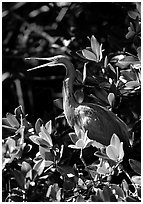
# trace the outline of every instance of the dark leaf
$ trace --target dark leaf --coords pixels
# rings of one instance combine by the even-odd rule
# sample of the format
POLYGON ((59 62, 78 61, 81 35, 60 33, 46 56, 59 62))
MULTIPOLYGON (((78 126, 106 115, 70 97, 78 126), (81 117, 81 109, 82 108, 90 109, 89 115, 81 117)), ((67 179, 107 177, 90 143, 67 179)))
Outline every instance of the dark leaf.
POLYGON ((13 173, 18 184, 21 189, 24 189, 25 179, 25 178, 22 172, 19 171, 15 169, 14 171, 13 169, 13 173))
POLYGON ((141 162, 138 161, 133 159, 130 159, 129 162, 130 164, 132 169, 137 173, 141 175, 141 162))
POLYGON ((23 198, 17 195, 12 195, 10 197, 9 195, 9 199, 12 201, 10 202, 23 202, 24 201, 23 198))
POLYGON ((106 185, 106 186, 103 187, 103 192, 104 202, 110 202, 110 197, 112 194, 112 192, 110 188, 106 185))
POLYGON ((8 113, 7 112, 6 117, 8 121, 12 127, 19 128, 19 122, 18 121, 14 115, 10 113, 8 113))
POLYGON ((78 195, 77 199, 76 197, 76 202, 85 202, 85 201, 82 195, 78 195))
POLYGON ((138 200, 130 196, 127 196, 126 199, 127 202, 138 202, 138 200))
POLYGON ((39 120, 38 118, 35 124, 35 129, 37 134, 41 131, 40 127, 44 124, 42 120, 42 119, 39 118, 39 120))
POLYGON ((62 110, 63 110, 63 99, 56 99, 55 98, 54 103, 56 106, 57 107, 62 110))
POLYGON ((11 127, 4 125, 2 125, 2 138, 4 139, 10 136, 14 135, 17 130, 16 128, 11 127))
POLYGON ((22 106, 21 105, 15 109, 14 112, 17 118, 20 119, 21 119, 21 114, 23 119, 25 117, 22 109, 22 106))

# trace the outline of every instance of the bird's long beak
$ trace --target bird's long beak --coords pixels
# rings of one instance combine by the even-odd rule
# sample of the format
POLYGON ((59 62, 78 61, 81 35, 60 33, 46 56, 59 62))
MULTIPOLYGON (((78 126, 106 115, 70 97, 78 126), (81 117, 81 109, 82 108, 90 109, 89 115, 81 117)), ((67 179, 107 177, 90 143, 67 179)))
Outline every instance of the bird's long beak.
POLYGON ((45 61, 49 61, 49 62, 42 65, 37 66, 33 68, 27 70, 27 71, 31 71, 42 68, 49 66, 50 67, 55 66, 55 58, 54 57, 50 57, 48 58, 25 58, 25 60, 38 60, 45 61))

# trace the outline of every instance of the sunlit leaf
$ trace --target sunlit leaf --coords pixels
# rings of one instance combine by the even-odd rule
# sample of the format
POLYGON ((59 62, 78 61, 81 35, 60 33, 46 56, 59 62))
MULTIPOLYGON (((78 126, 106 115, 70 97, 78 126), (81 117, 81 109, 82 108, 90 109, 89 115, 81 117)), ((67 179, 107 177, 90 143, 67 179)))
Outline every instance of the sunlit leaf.
POLYGON ((95 53, 97 61, 99 59, 100 51, 100 46, 97 40, 94 36, 95 35, 92 35, 91 40, 91 47, 93 52, 95 53))
POLYGON ((141 61, 141 47, 138 47, 137 50, 137 55, 139 60, 141 61))
POLYGON ((50 146, 52 147, 53 145, 51 137, 47 130, 46 130, 44 126, 41 127, 41 132, 39 134, 40 137, 46 141, 49 145, 50 146))
POLYGON ((85 144, 83 140, 84 139, 80 139, 76 142, 76 146, 80 148, 83 148, 85 144))
POLYGON ((122 160, 124 156, 123 143, 124 142, 121 142, 119 148, 118 152, 119 150, 119 158, 117 159, 122 160))
POLYGON ((125 89, 133 89, 141 85, 140 84, 138 81, 130 81, 125 84, 125 89))
POLYGON ((120 140, 118 136, 114 133, 111 138, 110 143, 112 145, 118 148, 120 144, 120 140))
POLYGON ((83 76, 83 80, 82 78, 83 83, 84 83, 87 76, 87 63, 84 63, 83 76))
POLYGON ((109 63, 108 66, 113 73, 116 74, 116 72, 113 66, 109 63))
POLYGON ((31 165, 28 163, 24 161, 22 162, 21 171, 25 173, 26 173, 31 169, 31 165))
POLYGON ((13 114, 9 113, 8 114, 7 112, 6 117, 11 126, 14 127, 19 128, 19 123, 15 116, 13 114))
POLYGON ((93 154, 96 156, 100 158, 107 159, 108 160, 109 159, 107 155, 99 151, 97 151, 93 154))
POLYGON ((16 143, 14 139, 10 138, 8 138, 8 141, 7 139, 6 143, 8 146, 10 153, 11 153, 15 150, 16 146, 16 143))
POLYGON ((33 135, 29 137, 31 139, 29 140, 33 140, 31 141, 38 145, 40 145, 39 141, 37 139, 40 137, 36 135, 33 135))
POLYGON ((141 176, 132 176, 132 178, 131 178, 134 183, 141 186, 141 176))
POLYGON ((109 103, 111 107, 112 107, 115 101, 115 97, 114 93, 109 93, 107 98, 108 98, 109 103))
POLYGON ((106 147, 106 153, 109 158, 114 161, 117 161, 118 159, 118 150, 115 146, 111 145, 110 145, 106 147))
POLYGON ((101 148, 105 146, 100 143, 96 141, 93 141, 92 144, 93 147, 101 148))
POLYGON ((53 133, 52 132, 52 121, 51 120, 49 121, 45 124, 45 126, 49 134, 53 133))
POLYGON ((33 170, 35 170, 39 176, 41 175, 45 167, 45 161, 42 159, 37 162, 36 163, 33 168, 33 170))
POLYGON ((91 52, 85 49, 83 49, 82 52, 83 55, 86 59, 91 60, 96 62, 97 60, 97 58, 94 53, 91 52))
POLYGON ((102 167, 98 167, 97 169, 97 173, 100 174, 104 175, 112 173, 108 170, 110 169, 107 169, 105 165, 102 165, 102 167))

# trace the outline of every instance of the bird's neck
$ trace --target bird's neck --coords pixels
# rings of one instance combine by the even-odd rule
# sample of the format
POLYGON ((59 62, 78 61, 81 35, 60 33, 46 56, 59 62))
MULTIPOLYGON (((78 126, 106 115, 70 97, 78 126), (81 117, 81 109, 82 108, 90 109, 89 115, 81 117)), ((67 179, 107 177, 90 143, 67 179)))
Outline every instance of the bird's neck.
POLYGON ((67 65, 65 64, 66 71, 66 75, 64 80, 63 83, 63 107, 65 115, 69 124, 72 126, 72 120, 74 116, 73 114, 74 112, 75 107, 78 105, 74 98, 73 91, 73 85, 75 78, 75 70, 72 64, 72 63, 67 62, 69 63, 67 65))

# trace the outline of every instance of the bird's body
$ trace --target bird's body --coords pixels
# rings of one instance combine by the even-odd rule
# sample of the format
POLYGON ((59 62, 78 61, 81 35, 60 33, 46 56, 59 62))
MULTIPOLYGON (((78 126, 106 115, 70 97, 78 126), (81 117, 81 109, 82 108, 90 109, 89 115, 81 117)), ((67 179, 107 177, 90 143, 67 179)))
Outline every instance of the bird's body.
MULTIPOLYGON (((124 147, 128 149, 130 145, 129 142, 129 135, 126 124, 120 119, 115 114, 104 107, 101 106, 97 104, 88 103, 84 103, 78 104, 74 97, 73 86, 76 77, 76 73, 73 65, 67 57, 58 55, 52 58, 45 58, 45 60, 51 61, 51 62, 41 66, 50 66, 63 65, 66 69, 66 74, 65 78, 63 82, 63 107, 65 116, 69 125, 74 128, 77 133, 77 129, 81 129, 85 131, 88 131, 88 136, 91 140, 95 140, 100 143, 104 145, 108 145, 110 144, 110 140, 113 134, 115 133, 124 144, 124 147)), ((36 68, 40 68, 40 66, 36 68)))

